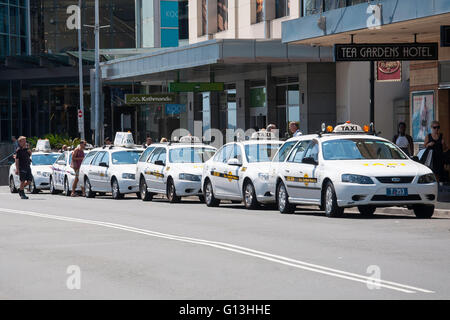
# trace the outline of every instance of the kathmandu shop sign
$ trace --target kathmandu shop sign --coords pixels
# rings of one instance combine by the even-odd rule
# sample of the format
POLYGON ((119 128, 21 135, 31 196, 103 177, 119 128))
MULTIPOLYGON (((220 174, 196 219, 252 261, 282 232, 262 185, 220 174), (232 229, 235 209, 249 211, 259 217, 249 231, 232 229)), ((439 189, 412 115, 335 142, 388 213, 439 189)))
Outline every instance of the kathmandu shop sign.
POLYGON ((438 60, 438 43, 404 43, 402 44, 336 44, 334 47, 334 51, 335 61, 400 61, 423 60, 438 60))
POLYGON ((175 102, 175 95, 170 93, 166 94, 126 94, 125 96, 125 100, 126 104, 130 105, 143 104, 162 104, 171 103, 175 102))

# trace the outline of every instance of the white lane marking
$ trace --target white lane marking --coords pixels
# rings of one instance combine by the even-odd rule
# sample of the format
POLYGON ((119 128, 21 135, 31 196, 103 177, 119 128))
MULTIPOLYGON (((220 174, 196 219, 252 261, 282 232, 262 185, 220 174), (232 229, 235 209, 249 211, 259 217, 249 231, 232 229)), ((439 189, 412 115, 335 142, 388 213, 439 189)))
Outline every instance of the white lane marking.
MULTIPOLYGON (((250 256, 300 269, 306 270, 352 281, 359 282, 366 284, 375 281, 370 277, 348 272, 305 262, 248 248, 226 243, 193 238, 168 234, 107 222, 60 216, 27 211, 17 210, 4 208, 0 208, 0 212, 16 214, 56 220, 94 225, 131 232, 159 238, 207 246, 240 254, 250 256)), ((429 293, 435 293, 429 290, 380 279, 377 284, 383 288, 390 289, 406 293, 414 293, 418 292, 429 293)))

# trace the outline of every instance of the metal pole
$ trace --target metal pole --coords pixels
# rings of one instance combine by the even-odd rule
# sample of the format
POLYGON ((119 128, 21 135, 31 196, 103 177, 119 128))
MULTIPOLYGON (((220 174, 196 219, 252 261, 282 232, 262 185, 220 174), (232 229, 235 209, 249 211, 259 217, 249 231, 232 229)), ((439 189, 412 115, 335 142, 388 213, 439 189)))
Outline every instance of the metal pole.
POLYGON ((374 124, 374 128, 375 126, 375 78, 375 66, 374 61, 371 61, 370 64, 370 122, 374 124))
POLYGON ((80 105, 80 109, 82 113, 82 118, 78 121, 81 121, 80 131, 80 135, 82 140, 85 140, 84 118, 84 99, 83 72, 83 68, 82 49, 81 30, 82 26, 81 11, 82 0, 79 0, 79 11, 80 9, 78 16, 78 47, 79 61, 78 59, 79 65, 79 91, 80 105))
POLYGON ((94 30, 95 34, 95 146, 101 146, 100 138, 101 130, 102 123, 100 123, 100 78, 99 55, 99 33, 100 29, 99 22, 99 0, 95 0, 95 26, 94 30))

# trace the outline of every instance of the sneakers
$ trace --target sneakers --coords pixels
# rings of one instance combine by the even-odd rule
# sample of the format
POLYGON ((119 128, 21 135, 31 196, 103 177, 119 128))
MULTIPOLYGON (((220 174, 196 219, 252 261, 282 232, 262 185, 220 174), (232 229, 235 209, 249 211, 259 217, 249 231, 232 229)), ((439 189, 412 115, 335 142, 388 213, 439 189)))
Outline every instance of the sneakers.
POLYGON ((19 190, 19 194, 21 199, 26 199, 24 200, 29 199, 25 194, 24 190, 19 190))

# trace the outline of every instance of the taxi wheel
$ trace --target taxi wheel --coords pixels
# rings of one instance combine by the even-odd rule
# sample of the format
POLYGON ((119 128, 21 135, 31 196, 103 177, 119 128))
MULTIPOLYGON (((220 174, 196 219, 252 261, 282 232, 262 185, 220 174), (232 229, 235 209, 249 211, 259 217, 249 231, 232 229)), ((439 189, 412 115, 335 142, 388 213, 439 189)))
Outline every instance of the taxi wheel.
POLYGON ((285 186, 283 182, 280 182, 278 186, 277 187, 277 202, 279 211, 284 214, 289 214, 294 212, 296 207, 289 203, 289 197, 285 186))
POLYGON ((111 187, 112 187, 112 195, 113 199, 118 200, 123 198, 123 194, 120 193, 119 185, 116 179, 113 179, 111 187))
POLYGON ((139 186, 140 188, 140 197, 142 201, 151 201, 153 197, 153 194, 149 192, 148 191, 146 182, 144 178, 142 177, 141 177, 139 186))
POLYGON ((358 206, 358 209, 361 215, 365 217, 372 217, 374 214, 376 210, 376 207, 372 206, 358 206))
POLYGON ((208 207, 215 207, 219 206, 220 202, 220 200, 214 197, 213 188, 211 183, 208 179, 206 183, 205 182, 204 192, 205 202, 208 207))
POLYGON ((64 180, 64 195, 68 197, 69 196, 71 195, 68 179, 66 177, 64 180))
POLYGON ((337 204, 337 199, 335 191, 333 184, 329 181, 328 181, 325 186, 323 199, 322 201, 324 202, 323 206, 325 210, 325 213, 327 217, 338 217, 342 216, 344 212, 344 208, 339 207, 337 204))
POLYGON ((18 191, 16 187, 15 188, 14 178, 11 176, 9 180, 9 184, 10 192, 13 193, 17 193, 18 191))
POLYGON ((90 182, 88 178, 87 177, 84 184, 85 190, 85 191, 86 198, 94 198, 95 196, 95 192, 92 191, 92 188, 90 182))
POLYGON ((253 185, 251 182, 247 182, 244 187, 244 203, 246 208, 250 210, 253 210, 259 208, 259 204, 256 197, 256 193, 253 185))
POLYGON ((50 192, 52 195, 56 195, 58 192, 55 187, 53 178, 51 176, 50 178, 50 192))
POLYGON ((181 199, 182 198, 176 195, 176 191, 174 183, 172 179, 170 179, 168 180, 167 189, 167 197, 170 203, 179 203, 181 199))
POLYGON ((418 205, 414 205, 413 208, 414 213, 418 219, 429 219, 433 216, 435 207, 433 206, 435 205, 426 205, 420 204, 418 205))

